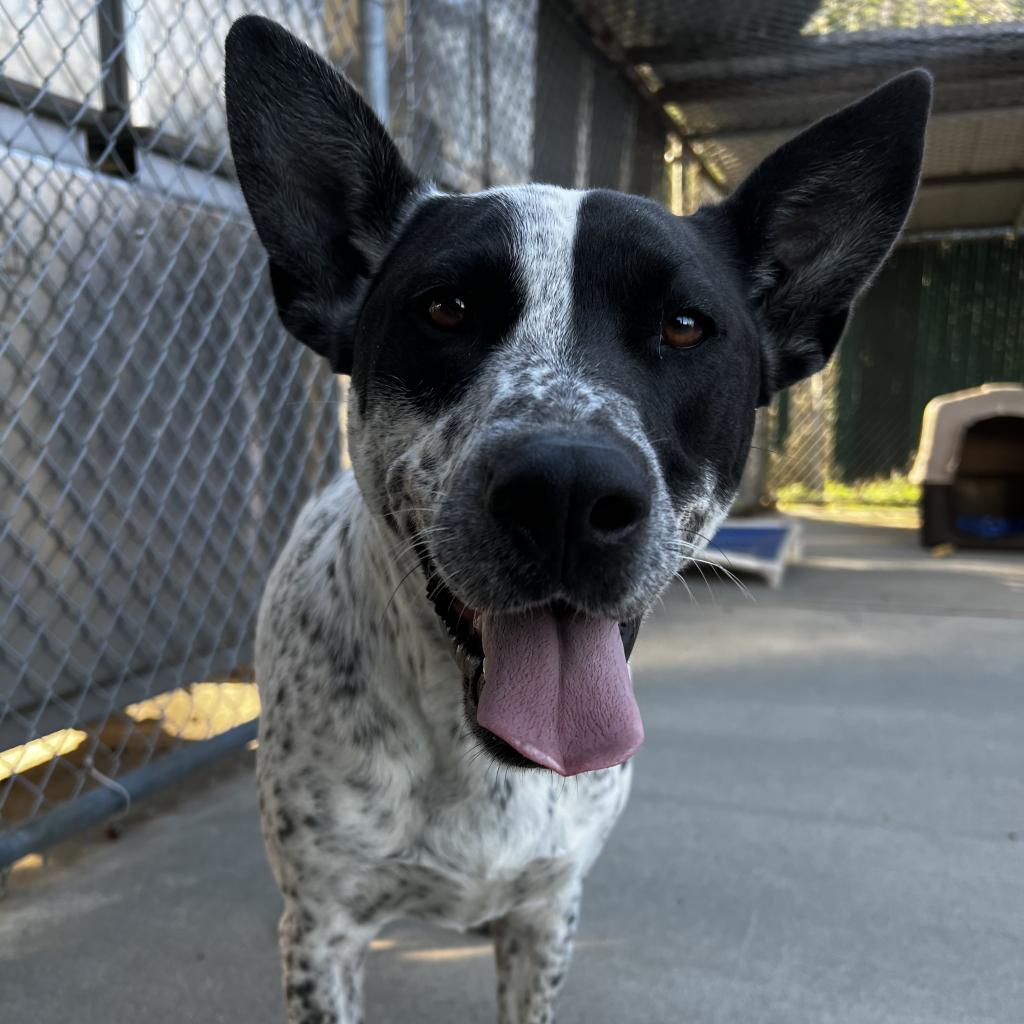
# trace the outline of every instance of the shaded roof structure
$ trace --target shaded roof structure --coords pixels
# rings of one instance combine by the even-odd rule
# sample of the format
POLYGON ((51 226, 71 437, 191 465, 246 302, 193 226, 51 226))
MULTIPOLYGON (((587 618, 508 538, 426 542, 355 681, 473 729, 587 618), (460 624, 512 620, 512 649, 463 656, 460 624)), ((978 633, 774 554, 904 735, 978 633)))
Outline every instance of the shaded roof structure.
POLYGON ((703 174, 725 191, 732 189, 766 153, 808 123, 865 93, 900 71, 923 65, 935 75, 936 91, 921 191, 907 228, 910 233, 1024 230, 1024 4, 1018 0, 993 0, 954 4, 947 0, 892 0, 885 4, 844 0, 648 0, 570 0, 578 16, 609 54, 636 75, 671 117, 685 145, 699 163, 703 174))

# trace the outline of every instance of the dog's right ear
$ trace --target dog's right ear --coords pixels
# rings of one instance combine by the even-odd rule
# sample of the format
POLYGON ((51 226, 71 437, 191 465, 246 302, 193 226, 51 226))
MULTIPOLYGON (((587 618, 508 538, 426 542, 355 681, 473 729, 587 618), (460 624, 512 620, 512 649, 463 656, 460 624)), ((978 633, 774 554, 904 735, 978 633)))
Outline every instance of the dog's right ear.
POLYGON ((280 318, 291 334, 328 360, 336 373, 351 372, 353 324, 368 280, 378 268, 396 233, 403 209, 419 187, 378 118, 346 78, 281 27, 265 18, 249 15, 235 21, 226 39, 226 94, 228 129, 238 178, 255 226, 269 257, 271 282, 280 318))

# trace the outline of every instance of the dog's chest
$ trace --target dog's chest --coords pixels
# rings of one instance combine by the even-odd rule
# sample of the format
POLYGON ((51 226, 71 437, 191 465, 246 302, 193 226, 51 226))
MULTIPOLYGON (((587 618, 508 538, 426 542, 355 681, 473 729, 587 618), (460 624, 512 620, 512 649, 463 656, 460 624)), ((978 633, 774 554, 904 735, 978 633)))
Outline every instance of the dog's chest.
POLYGON ((279 883, 313 906, 341 901, 357 925, 410 915, 464 928, 504 915, 513 907, 548 899, 583 877, 592 864, 626 801, 630 776, 628 766, 562 779, 545 772, 508 771, 483 756, 465 728, 462 684, 441 630, 413 608, 412 598, 388 583, 372 545, 366 514, 350 507, 356 493, 351 478, 344 479, 305 511, 286 552, 275 569, 263 603, 257 646, 257 669, 263 705, 258 773, 264 830, 279 883))
POLYGON ((469 927, 504 915, 513 907, 549 900, 589 869, 628 793, 628 772, 618 770, 597 775, 583 784, 523 774, 513 778, 489 770, 478 784, 463 788, 458 799, 450 799, 444 785, 430 787, 409 806, 408 843, 383 857, 375 877, 383 898, 388 891, 403 894, 396 912, 458 927, 469 927))

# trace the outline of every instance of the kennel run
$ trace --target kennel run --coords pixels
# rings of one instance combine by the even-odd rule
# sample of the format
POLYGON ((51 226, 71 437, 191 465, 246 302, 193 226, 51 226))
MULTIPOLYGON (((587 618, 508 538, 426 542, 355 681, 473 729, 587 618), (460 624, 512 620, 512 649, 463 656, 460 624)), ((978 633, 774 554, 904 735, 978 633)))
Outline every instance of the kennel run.
MULTIPOLYGON (((337 382, 284 335, 274 316, 261 255, 231 172, 221 95, 224 35, 243 5, 118 0, 0 0, 0 374, 3 385, 0 641, 0 865, 38 850, 253 739, 257 709, 249 669, 254 616, 263 581, 303 501, 335 473, 344 453, 337 382)), ((808 495, 909 469, 926 403, 937 394, 1024 377, 1024 5, 1013 0, 970 3, 746 0, 637 2, 526 0, 311 0, 258 7, 349 71, 393 130, 413 167, 448 189, 467 190, 534 179, 575 187, 613 187, 648 195, 682 214, 726 194, 762 156, 796 130, 909 66, 929 67, 937 86, 923 185, 906 236, 856 314, 836 367, 801 387, 762 419, 747 500, 787 487, 808 495)))

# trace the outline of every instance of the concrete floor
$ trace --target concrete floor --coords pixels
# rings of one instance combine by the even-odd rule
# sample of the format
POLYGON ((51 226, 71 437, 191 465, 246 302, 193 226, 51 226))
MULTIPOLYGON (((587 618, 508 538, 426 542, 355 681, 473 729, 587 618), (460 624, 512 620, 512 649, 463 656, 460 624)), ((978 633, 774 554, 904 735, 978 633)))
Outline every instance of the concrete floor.
MULTIPOLYGON (((1024 1015, 1024 558, 961 555, 938 561, 919 551, 911 531, 809 523, 806 556, 778 594, 750 581, 751 601, 732 586, 690 579, 695 604, 680 585, 641 638, 634 666, 649 739, 638 757, 634 798, 589 884, 578 954, 562 1000, 560 1024, 627 1022, 733 1024, 1022 1024, 1024 1015)), ((4 1024, 277 1023, 282 1019, 274 938, 278 899, 263 861, 246 756, 184 793, 154 802, 125 825, 117 842, 95 836, 56 851, 48 868, 15 872, 0 908, 0 1002, 4 1024)), ((453 935, 409 924, 394 928, 370 959, 368 1024, 493 1020, 492 973, 488 947, 476 936, 453 935)))

